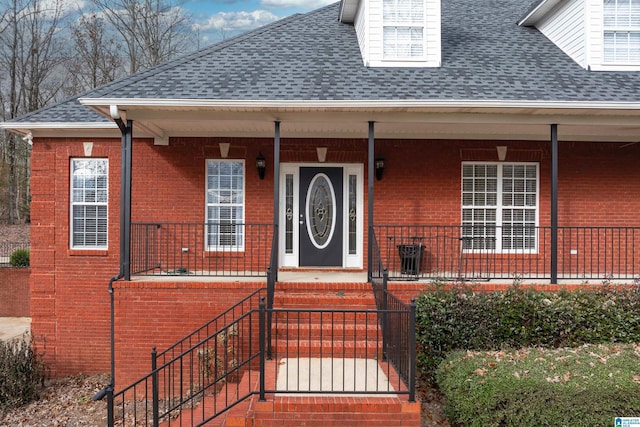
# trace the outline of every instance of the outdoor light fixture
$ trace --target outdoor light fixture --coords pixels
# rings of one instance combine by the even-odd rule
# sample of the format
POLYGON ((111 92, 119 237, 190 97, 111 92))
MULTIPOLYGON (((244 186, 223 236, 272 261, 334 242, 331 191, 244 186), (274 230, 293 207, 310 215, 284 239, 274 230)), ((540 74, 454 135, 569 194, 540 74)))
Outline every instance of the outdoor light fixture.
POLYGON ((382 179, 383 174, 384 170, 385 162, 384 158, 377 158, 375 161, 375 174, 376 178, 378 181, 382 179))
POLYGON ((266 160, 261 151, 256 159, 256 167, 258 171, 258 175, 260 180, 263 180, 265 176, 266 164, 266 160))

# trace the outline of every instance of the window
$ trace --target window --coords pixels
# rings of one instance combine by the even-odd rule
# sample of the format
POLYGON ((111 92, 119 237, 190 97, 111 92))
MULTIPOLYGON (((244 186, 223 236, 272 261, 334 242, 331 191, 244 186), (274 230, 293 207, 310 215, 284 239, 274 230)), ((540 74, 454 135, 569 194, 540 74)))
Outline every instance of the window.
POLYGON ((463 248, 467 250, 482 250, 502 252, 535 252, 537 248, 538 165, 530 163, 464 163, 462 167, 462 234, 463 248))
POLYGON ((633 63, 640 62, 640 0, 604 0, 604 61, 607 63, 633 63))
POLYGON ((71 159, 71 162, 71 244, 71 248, 88 249, 107 249, 108 202, 108 159, 85 159, 71 159))
POLYGON ((210 160, 207 163, 207 205, 206 209, 207 223, 207 250, 244 250, 244 161, 210 160))
POLYGON ((424 0, 383 0, 383 54, 385 59, 421 59, 424 55, 424 27, 425 23, 424 12, 424 0))

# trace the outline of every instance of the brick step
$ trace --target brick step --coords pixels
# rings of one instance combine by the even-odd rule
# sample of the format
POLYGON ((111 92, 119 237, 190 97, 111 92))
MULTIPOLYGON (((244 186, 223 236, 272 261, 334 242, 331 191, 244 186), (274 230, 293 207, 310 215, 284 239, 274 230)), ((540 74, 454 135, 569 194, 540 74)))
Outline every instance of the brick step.
POLYGON ((352 427, 365 426, 391 427, 404 426, 420 427, 420 402, 409 402, 405 399, 397 397, 357 397, 317 396, 306 397, 296 396, 277 396, 272 400, 260 402, 254 397, 252 417, 254 426, 277 427, 288 427, 304 425, 310 427, 321 427, 348 426, 352 427))
POLYGON ((365 324, 374 325, 378 323, 378 314, 373 310, 369 310, 353 309, 358 311, 334 312, 325 312, 305 311, 309 309, 302 308, 300 309, 283 309, 289 311, 275 312, 273 319, 273 325, 280 324, 327 324, 365 324))
POLYGON ((373 358, 381 358, 382 346, 382 338, 381 336, 376 339, 366 340, 341 340, 333 341, 314 339, 300 339, 302 340, 290 339, 286 340, 280 339, 273 339, 272 352, 275 358, 319 357, 373 358))
POLYGON ((274 300, 274 307, 279 308, 301 308, 324 309, 375 309, 375 300, 371 291, 364 292, 358 291, 348 291, 326 292, 309 291, 305 292, 276 292, 274 300))
POLYGON ((333 322, 326 319, 322 323, 318 322, 313 323, 305 322, 298 323, 296 322, 274 322, 272 334, 272 338, 307 339, 337 340, 370 339, 375 339, 380 333, 377 321, 373 322, 344 322, 340 319, 333 322))

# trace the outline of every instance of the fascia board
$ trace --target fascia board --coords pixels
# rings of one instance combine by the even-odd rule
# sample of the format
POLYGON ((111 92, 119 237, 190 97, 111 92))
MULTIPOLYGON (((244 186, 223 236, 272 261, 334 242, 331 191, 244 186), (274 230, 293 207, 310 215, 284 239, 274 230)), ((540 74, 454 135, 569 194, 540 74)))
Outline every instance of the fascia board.
POLYGON ((539 21, 542 18, 562 0, 543 0, 517 23, 520 26, 535 26, 539 21))
POLYGON ((0 128, 19 133, 24 134, 34 130, 46 129, 47 130, 83 130, 102 129, 106 130, 117 129, 116 123, 102 122, 0 122, 0 128))
POLYGON ((81 104, 91 107, 107 107, 111 105, 116 105, 121 109, 126 111, 127 107, 135 107, 177 109, 183 108, 240 109, 244 111, 249 111, 286 108, 306 110, 313 109, 348 109, 352 108, 373 110, 380 109, 435 108, 472 108, 476 109, 489 108, 507 108, 556 109, 579 110, 579 109, 596 110, 640 110, 640 102, 590 101, 539 101, 517 100, 343 100, 332 100, 328 101, 316 100, 239 100, 185 99, 131 98, 80 98, 81 104))

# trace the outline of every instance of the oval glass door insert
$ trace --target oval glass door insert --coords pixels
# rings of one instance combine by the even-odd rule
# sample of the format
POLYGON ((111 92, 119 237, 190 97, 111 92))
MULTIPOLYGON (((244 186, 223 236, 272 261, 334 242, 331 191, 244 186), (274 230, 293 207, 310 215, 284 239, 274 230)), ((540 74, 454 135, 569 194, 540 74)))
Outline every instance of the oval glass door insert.
POLYGON ((316 248, 323 249, 330 243, 335 227, 335 204, 336 206, 335 192, 331 182, 326 174, 320 172, 312 179, 307 192, 306 201, 307 230, 310 239, 316 248))

